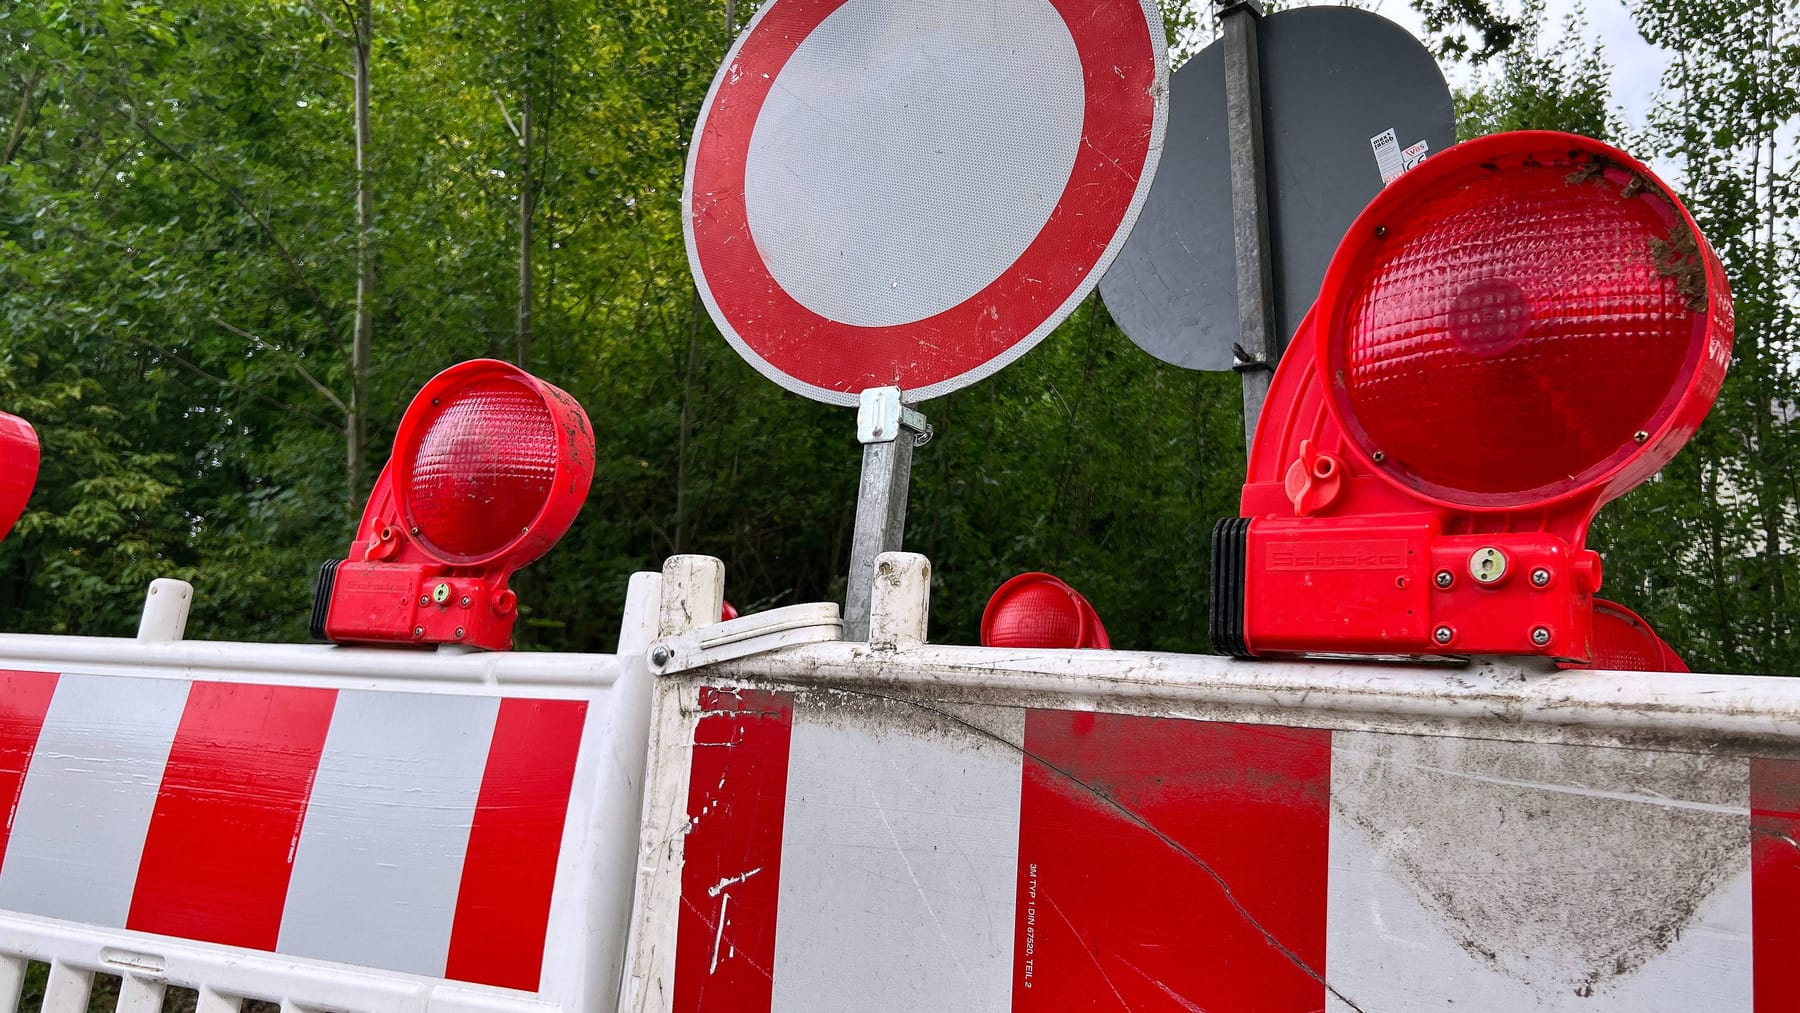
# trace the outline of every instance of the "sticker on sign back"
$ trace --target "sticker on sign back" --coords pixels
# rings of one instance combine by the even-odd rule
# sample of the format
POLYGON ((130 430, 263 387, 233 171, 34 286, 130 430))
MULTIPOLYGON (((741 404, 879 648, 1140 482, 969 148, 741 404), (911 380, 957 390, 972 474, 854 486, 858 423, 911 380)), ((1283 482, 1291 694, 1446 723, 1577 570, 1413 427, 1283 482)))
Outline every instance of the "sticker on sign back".
POLYGON ((1427 156, 1429 152, 1429 144, 1424 140, 1420 140, 1407 148, 1401 153, 1402 165, 1402 171, 1409 171, 1421 163, 1427 156))
POLYGON ((1392 127, 1385 131, 1370 138, 1370 143, 1384 186, 1391 183, 1403 173, 1415 167, 1426 158, 1429 152, 1429 143, 1424 140, 1418 141, 1402 150, 1398 144, 1396 132, 1392 127))

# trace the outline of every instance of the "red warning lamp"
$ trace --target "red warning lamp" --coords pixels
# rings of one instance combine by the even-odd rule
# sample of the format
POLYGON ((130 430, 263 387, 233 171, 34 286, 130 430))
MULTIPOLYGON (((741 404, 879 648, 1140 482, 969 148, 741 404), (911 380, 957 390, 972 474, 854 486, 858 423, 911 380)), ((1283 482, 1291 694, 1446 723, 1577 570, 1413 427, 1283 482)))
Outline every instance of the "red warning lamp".
POLYGON ((981 645, 991 647, 1052 648, 1087 648, 1110 649, 1110 641, 1097 613, 1085 597, 1064 581, 1047 573, 1031 572, 1013 577, 999 587, 985 608, 981 623, 981 645))
POLYGON ((1376 197, 1340 244, 1314 307, 1274 379, 1252 448, 1240 519, 1224 521, 1214 533, 1214 646, 1233 654, 1522 654, 1586 661, 1592 653, 1593 595, 1601 583, 1601 562, 1584 541, 1598 507, 1648 478, 1680 449, 1710 409, 1730 358, 1731 299, 1722 267, 1683 206, 1646 166, 1601 142, 1554 132, 1520 132, 1468 141, 1420 165, 1376 197))
POLYGON ((1566 664, 1561 667, 1619 671, 1689 672, 1688 666, 1670 646, 1658 636, 1641 616, 1619 604, 1602 599, 1595 599, 1593 612, 1592 659, 1588 664, 1566 664))
POLYGON ((23 512, 34 489, 40 463, 40 445, 34 430, 25 420, 0 411, 0 539, 9 533, 23 512))
POLYGON ((449 368, 426 383, 401 420, 392 456, 372 492, 347 559, 325 563, 315 603, 312 634, 337 643, 458 643, 493 650, 510 648, 517 598, 506 584, 512 572, 543 555, 567 531, 585 500, 593 474, 594 440, 586 413, 570 395, 506 362, 474 359, 449 368))

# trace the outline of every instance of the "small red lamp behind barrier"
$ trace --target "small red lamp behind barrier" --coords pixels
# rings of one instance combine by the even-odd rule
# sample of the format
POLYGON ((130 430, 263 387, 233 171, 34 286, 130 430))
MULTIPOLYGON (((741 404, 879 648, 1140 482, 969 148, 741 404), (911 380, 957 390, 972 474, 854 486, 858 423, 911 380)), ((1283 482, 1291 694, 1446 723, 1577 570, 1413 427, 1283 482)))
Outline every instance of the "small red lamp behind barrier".
POLYGON ((34 489, 40 463, 40 446, 34 429, 25 420, 0 411, 0 538, 4 538, 22 514, 34 489))
POLYGON ((1688 666, 1670 646, 1659 637, 1641 616, 1619 604, 1602 599, 1595 599, 1593 618, 1593 656, 1589 664, 1563 664, 1563 668, 1574 668, 1618 671, 1689 672, 1688 666))
POLYGON ((1647 167, 1606 144, 1566 134, 1524 131, 1470 140, 1423 163, 1380 193, 1353 225, 1332 260, 1317 302, 1274 377, 1252 448, 1240 516, 1214 529, 1212 640, 1230 654, 1537 655, 1584 663, 1593 656, 1594 593, 1601 587, 1601 562, 1584 544, 1595 511, 1659 470, 1695 431, 1717 395, 1730 355, 1733 315, 1724 270, 1687 211, 1647 167))
POLYGON ((455 643, 492 650, 510 649, 517 612, 516 595, 506 586, 512 572, 543 555, 567 530, 586 499, 594 468, 594 437, 582 406, 565 392, 503 361, 473 360, 449 368, 428 382, 409 406, 398 428, 393 454, 374 487, 347 560, 328 561, 322 570, 312 621, 313 636, 339 643, 455 643))
POLYGON ((1047 573, 1029 572, 1012 578, 999 587, 984 610, 981 625, 981 645, 991 647, 1053 648, 1085 648, 1110 649, 1110 641, 1097 613, 1085 597, 1064 581, 1047 573))

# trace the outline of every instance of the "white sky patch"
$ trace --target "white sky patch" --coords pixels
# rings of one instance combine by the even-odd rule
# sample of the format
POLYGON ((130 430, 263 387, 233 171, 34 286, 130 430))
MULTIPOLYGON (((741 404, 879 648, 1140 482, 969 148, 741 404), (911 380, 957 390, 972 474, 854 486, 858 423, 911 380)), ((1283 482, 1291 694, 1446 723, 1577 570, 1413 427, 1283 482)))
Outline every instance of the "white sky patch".
MULTIPOLYGON (((1660 92, 1662 74, 1672 61, 1672 54, 1645 41, 1638 32, 1624 0, 1546 0, 1544 38, 1556 40, 1568 15, 1579 7, 1586 13, 1588 37, 1601 41, 1610 70, 1611 101, 1632 128, 1642 128, 1660 92)), ((1422 18, 1408 0, 1365 0, 1355 3, 1334 3, 1329 0, 1297 0, 1284 7, 1327 6, 1357 6, 1377 13, 1404 27, 1423 42, 1426 38, 1422 18)), ((1475 68, 1464 61, 1442 65, 1451 88, 1465 88, 1475 80, 1475 68)), ((1507 14, 1519 15, 1521 4, 1516 0, 1499 0, 1498 6, 1507 14)), ((1203 41, 1198 44, 1181 43, 1176 49, 1184 54, 1203 48, 1203 41)))
MULTIPOLYGON (((1557 38, 1568 15, 1578 8, 1585 10, 1588 36, 1602 42, 1605 58, 1611 68, 1611 102, 1623 111, 1629 125, 1642 128, 1659 92, 1662 73, 1671 64, 1672 54, 1645 41, 1637 30, 1624 0, 1546 0, 1544 36, 1548 41, 1557 38)), ((1368 8, 1403 26, 1422 40, 1425 36, 1422 18, 1407 0, 1375 0, 1368 8)), ((1453 88, 1466 87, 1473 79, 1473 68, 1464 62, 1444 66, 1446 77, 1453 88)), ((1509 15, 1518 15, 1521 5, 1515 0, 1502 0, 1498 5, 1509 15)))

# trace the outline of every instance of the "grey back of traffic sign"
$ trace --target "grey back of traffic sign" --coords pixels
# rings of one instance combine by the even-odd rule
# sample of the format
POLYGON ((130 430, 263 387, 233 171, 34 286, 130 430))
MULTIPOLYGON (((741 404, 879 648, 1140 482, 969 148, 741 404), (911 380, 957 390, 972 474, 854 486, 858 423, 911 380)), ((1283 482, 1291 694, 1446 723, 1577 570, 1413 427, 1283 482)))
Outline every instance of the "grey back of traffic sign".
MULTIPOLYGON (((1455 141, 1454 109, 1443 74, 1422 44, 1390 20, 1353 8, 1312 6, 1268 15, 1259 24, 1265 158, 1274 267, 1274 325, 1283 343, 1294 334, 1316 295, 1330 258, 1353 220, 1389 179, 1455 141)), ((1135 229, 1099 286, 1114 319, 1136 344, 1161 360, 1192 369, 1231 370, 1234 344, 1240 340, 1226 110, 1224 46, 1216 41, 1172 75, 1169 121, 1162 163, 1135 229)))

